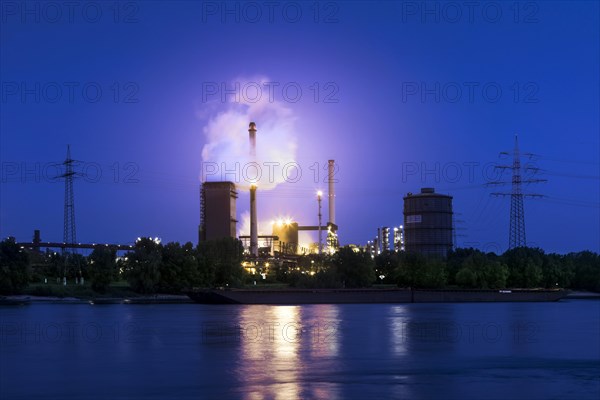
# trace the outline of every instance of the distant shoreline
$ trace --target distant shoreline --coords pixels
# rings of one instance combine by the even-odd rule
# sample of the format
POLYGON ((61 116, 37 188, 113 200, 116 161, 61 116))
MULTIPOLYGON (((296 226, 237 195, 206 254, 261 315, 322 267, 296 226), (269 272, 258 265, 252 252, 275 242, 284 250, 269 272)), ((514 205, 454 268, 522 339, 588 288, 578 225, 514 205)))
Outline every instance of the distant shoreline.
POLYGON ((571 291, 567 296, 566 298, 571 299, 600 299, 600 293, 595 292, 583 291, 571 291))
POLYGON ((131 297, 106 297, 88 298, 66 297, 45 296, 17 295, 5 296, 0 299, 0 305, 3 305, 3 301, 8 303, 47 304, 135 304, 186 304, 193 303, 191 299, 186 295, 158 294, 154 295, 131 297))
MULTIPOLYGON (((155 295, 142 295, 135 297, 106 297, 88 298, 66 297, 43 296, 21 295, 12 295, 0 297, 0 305, 39 304, 89 304, 93 305, 116 304, 192 304, 196 303, 187 295, 159 294, 155 295)), ((596 300, 600 300, 600 293, 585 291, 571 291, 564 299, 596 300)))

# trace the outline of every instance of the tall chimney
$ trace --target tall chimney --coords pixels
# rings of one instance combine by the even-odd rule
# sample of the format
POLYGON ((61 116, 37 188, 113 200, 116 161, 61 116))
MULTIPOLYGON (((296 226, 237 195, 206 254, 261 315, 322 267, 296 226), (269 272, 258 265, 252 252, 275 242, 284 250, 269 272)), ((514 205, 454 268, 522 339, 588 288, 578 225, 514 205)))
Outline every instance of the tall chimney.
MULTIPOLYGON (((253 257, 258 257, 258 242, 257 219, 256 196, 256 191, 257 187, 255 183, 252 183, 250 187, 250 252, 253 257)), ((256 155, 256 133, 257 131, 255 122, 250 122, 248 132, 249 132, 250 150, 250 154, 253 162, 256 155)))
POLYGON ((335 224, 335 191, 334 184, 335 164, 335 160, 328 160, 328 195, 329 217, 329 221, 331 224, 335 224))
POLYGON ((257 188, 255 184, 251 184, 250 189, 250 251, 253 256, 256 257, 258 256, 258 243, 257 220, 256 197, 256 188, 257 188))
POLYGON ((256 125, 254 122, 250 122, 248 132, 249 132, 250 150, 250 156, 255 158, 256 154, 256 134, 257 130, 256 129, 256 125))

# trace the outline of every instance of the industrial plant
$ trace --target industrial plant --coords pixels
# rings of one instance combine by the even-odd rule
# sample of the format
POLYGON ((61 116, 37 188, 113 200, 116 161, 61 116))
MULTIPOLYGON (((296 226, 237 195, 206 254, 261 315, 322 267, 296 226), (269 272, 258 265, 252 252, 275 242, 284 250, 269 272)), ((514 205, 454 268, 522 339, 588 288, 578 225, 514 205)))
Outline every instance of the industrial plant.
MULTIPOLYGON (((298 221, 279 219, 272 222, 271 235, 258 235, 258 226, 257 203, 260 191, 257 182, 251 182, 248 189, 250 197, 250 234, 237 236, 237 227, 236 204, 238 196, 238 189, 233 182, 202 182, 200 189, 200 214, 199 241, 218 239, 228 237, 240 239, 244 245, 246 256, 254 263, 272 257, 292 258, 304 254, 334 254, 338 247, 337 231, 338 227, 335 222, 335 187, 334 180, 335 160, 328 160, 328 221, 324 223, 322 213, 323 192, 317 192, 318 212, 318 225, 300 225, 298 221), (299 240, 299 231, 309 231, 318 232, 318 242, 316 246, 300 247, 299 240)), ((251 122, 248 129, 249 137, 249 152, 250 160, 256 161, 257 130, 257 123, 251 122)))
MULTIPOLYGON (((336 214, 335 160, 329 159, 327 165, 327 216, 323 215, 325 192, 316 191, 316 224, 307 224, 289 217, 269 216, 273 218, 259 236, 257 203, 261 194, 259 178, 243 186, 230 181, 203 181, 199 188, 199 210, 200 220, 197 239, 199 243, 227 238, 238 239, 242 242, 246 263, 254 268, 264 266, 271 263, 296 265, 301 256, 312 255, 317 256, 335 254, 340 247, 336 214), (249 193, 249 234, 240 234, 238 223, 237 206, 239 194, 245 191, 249 193), (307 243, 303 232, 311 232, 318 238, 315 242, 307 243)), ((429 257, 445 258, 456 245, 452 196, 448 194, 437 193, 434 188, 424 187, 417 193, 407 193, 403 198, 403 215, 390 224, 376 226, 376 234, 364 244, 344 244, 354 249, 366 252, 374 258, 387 252, 399 253, 403 252, 419 254, 429 257)), ((36 251, 42 248, 59 248, 64 253, 77 249, 95 249, 101 246, 118 251, 130 251, 135 247, 131 244, 103 243, 79 243, 76 239, 73 187, 73 180, 79 175, 73 171, 73 162, 69 145, 64 163, 65 172, 55 178, 65 180, 64 217, 64 236, 62 242, 42 242, 40 230, 35 230, 32 242, 18 242, 21 247, 36 251)), ((542 195, 522 191, 522 184, 545 182, 545 179, 523 179, 518 143, 516 136, 512 165, 502 165, 495 168, 512 170, 512 181, 490 181, 487 185, 512 184, 512 190, 507 192, 493 192, 492 196, 511 196, 509 242, 509 249, 526 246, 524 224, 523 197, 541 197, 542 195)), ((249 147, 248 153, 250 162, 257 164, 257 123, 251 122, 248 128, 249 147)))
MULTIPOLYGON (((260 189, 258 181, 250 181, 248 185, 238 185, 230 181, 203 181, 199 188, 199 207, 200 223, 198 229, 198 243, 226 238, 238 239, 242 242, 245 259, 243 266, 250 272, 268 273, 270 265, 288 266, 296 268, 300 256, 311 255, 318 256, 335 254, 339 248, 338 227, 336 220, 335 160, 330 159, 327 165, 327 216, 323 216, 323 202, 325 195, 321 190, 316 192, 316 225, 306 224, 291 218, 277 218, 271 221, 269 230, 259 235, 257 203, 259 199, 260 189), (240 191, 248 190, 250 215, 249 234, 238 234, 237 203, 240 191), (317 242, 307 244, 300 241, 300 231, 316 233, 317 242)), ((417 253, 430 257, 445 257, 453 248, 453 223, 452 196, 435 192, 434 188, 422 188, 418 194, 409 193, 404 197, 403 224, 377 227, 377 235, 365 245, 347 244, 357 251, 365 251, 374 257, 387 252, 404 252, 417 253)), ((68 147, 65 163, 68 172, 60 176, 65 180, 65 231, 63 243, 42 242, 39 230, 35 230, 33 241, 18 244, 24 248, 35 249, 47 247, 66 249, 94 249, 101 245, 119 251, 130 251, 133 245, 76 243, 72 191, 74 173, 70 170, 72 161, 68 147)), ((250 160, 256 163, 257 123, 251 122, 248 130, 250 160)))
MULTIPOLYGON (((293 261, 300 255, 315 254, 334 254, 339 247, 338 230, 335 214, 335 183, 334 178, 335 160, 329 160, 328 165, 327 222, 323 222, 322 205, 324 194, 320 191, 316 192, 318 225, 303 225, 298 221, 290 219, 279 219, 272 221, 270 235, 258 235, 258 226, 257 203, 260 191, 257 182, 251 182, 248 188, 250 203, 250 235, 237 235, 237 223, 236 206, 239 190, 233 182, 202 182, 200 189, 200 214, 199 241, 204 241, 228 237, 242 240, 247 260, 245 265, 253 269, 258 266, 269 265, 268 260, 293 261), (303 248, 299 241, 299 231, 308 231, 317 232, 318 242, 303 248)), ((413 252, 428 256, 445 257, 453 247, 453 227, 452 196, 436 193, 433 188, 422 188, 420 193, 415 194, 409 193, 404 197, 404 211, 403 224, 393 227, 385 226, 377 228, 377 236, 365 246, 354 246, 369 252, 373 257, 384 252, 413 252)), ((251 122, 248 129, 250 160, 256 161, 257 123, 251 122)))

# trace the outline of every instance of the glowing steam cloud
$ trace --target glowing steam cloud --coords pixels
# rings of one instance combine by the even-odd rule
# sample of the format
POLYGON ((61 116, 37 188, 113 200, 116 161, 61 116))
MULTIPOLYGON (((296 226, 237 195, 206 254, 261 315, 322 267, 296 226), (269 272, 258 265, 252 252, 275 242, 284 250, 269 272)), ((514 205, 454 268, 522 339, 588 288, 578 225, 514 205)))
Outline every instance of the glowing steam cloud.
MULTIPOLYGON (((221 104, 216 116, 209 119, 203 131, 207 141, 202 150, 202 159, 204 163, 210 162, 218 165, 219 173, 211 176, 207 176, 207 180, 226 180, 233 181, 239 189, 248 189, 251 183, 256 183, 260 191, 273 189, 279 184, 285 182, 287 177, 285 167, 293 164, 296 159, 297 142, 294 128, 295 118, 291 110, 280 102, 270 100, 268 95, 257 96, 248 92, 248 96, 228 96, 229 102, 221 104), (256 137, 256 157, 250 157, 248 126, 251 121, 256 122, 258 131, 256 137)), ((257 84, 263 87, 269 80, 262 77, 255 79, 242 79, 236 80, 240 87, 247 87, 247 83, 257 84)), ((288 173, 293 178, 294 172, 288 173)))
MULTIPOLYGON (((243 212, 241 215, 241 222, 238 228, 238 236, 249 235, 250 229, 250 212, 243 212)), ((310 233, 306 231, 299 231, 298 241, 299 239, 298 248, 309 248, 312 243, 314 243, 314 238, 312 238, 310 233)), ((272 222, 270 219, 258 220, 258 235, 272 235, 272 222)))

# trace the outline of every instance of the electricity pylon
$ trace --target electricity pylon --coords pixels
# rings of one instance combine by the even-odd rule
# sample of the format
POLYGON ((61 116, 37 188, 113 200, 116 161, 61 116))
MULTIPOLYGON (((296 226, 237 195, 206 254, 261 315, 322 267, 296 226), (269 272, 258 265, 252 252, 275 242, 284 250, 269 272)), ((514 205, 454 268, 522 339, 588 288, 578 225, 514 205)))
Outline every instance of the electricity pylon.
MULTIPOLYGON (((515 134, 515 141, 513 153, 513 161, 512 165, 504 165, 496 166, 496 168, 504 170, 508 169, 512 170, 512 181, 495 181, 487 183, 490 185, 504 185, 511 184, 511 192, 495 192, 490 194, 494 196, 510 196, 511 200, 510 211, 509 244, 509 249, 526 246, 526 238, 524 208, 523 199, 526 197, 543 197, 543 195, 535 193, 523 193, 521 185, 526 184, 546 182, 546 179, 523 179, 522 172, 526 170, 531 170, 537 172, 538 168, 527 168, 523 169, 521 166, 520 155, 517 136, 515 134)), ((500 154, 508 155, 504 152, 500 154)))

